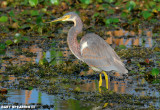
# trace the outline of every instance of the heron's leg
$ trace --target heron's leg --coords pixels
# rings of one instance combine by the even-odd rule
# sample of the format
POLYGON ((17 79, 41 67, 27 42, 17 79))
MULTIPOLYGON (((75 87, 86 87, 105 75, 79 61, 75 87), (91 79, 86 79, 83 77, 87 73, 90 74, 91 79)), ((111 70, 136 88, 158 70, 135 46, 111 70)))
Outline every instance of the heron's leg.
POLYGON ((102 80, 102 76, 100 72, 99 77, 100 77, 99 80, 99 92, 101 92, 102 80))
POLYGON ((105 75, 106 85, 107 90, 108 88, 108 76, 105 71, 103 71, 104 77, 105 75))

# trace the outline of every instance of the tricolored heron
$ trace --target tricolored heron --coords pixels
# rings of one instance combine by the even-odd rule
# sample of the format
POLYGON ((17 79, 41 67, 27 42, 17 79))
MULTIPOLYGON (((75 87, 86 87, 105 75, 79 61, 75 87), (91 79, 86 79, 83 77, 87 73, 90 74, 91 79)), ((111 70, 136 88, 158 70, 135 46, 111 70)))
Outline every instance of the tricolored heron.
MULTIPOLYGON (((106 41, 99 36, 93 33, 86 34, 81 40, 79 45, 77 39, 77 35, 82 32, 83 24, 80 18, 77 14, 73 12, 68 12, 70 13, 67 13, 63 16, 52 21, 50 22, 65 21, 70 21, 74 22, 74 26, 72 26, 68 33, 67 42, 72 53, 80 60, 84 62, 90 66, 94 71, 103 72, 105 76, 106 83, 106 87, 108 90, 108 76, 106 73, 106 71, 115 71, 119 73, 121 74, 119 75, 123 75, 128 73, 128 71, 125 67, 125 66, 122 62, 119 57, 116 53, 106 41)), ((100 72, 99 88, 99 90, 102 85, 102 77, 100 72)))

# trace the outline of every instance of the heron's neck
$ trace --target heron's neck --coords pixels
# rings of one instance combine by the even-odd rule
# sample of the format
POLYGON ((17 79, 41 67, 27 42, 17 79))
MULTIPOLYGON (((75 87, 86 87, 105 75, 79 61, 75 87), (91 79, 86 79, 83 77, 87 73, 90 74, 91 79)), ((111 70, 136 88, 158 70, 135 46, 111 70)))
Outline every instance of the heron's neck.
POLYGON ((83 25, 81 19, 78 17, 76 17, 74 22, 74 26, 72 27, 71 28, 68 33, 67 42, 69 46, 69 47, 72 52, 78 59, 82 60, 80 50, 80 45, 77 40, 77 36, 82 30, 83 25))

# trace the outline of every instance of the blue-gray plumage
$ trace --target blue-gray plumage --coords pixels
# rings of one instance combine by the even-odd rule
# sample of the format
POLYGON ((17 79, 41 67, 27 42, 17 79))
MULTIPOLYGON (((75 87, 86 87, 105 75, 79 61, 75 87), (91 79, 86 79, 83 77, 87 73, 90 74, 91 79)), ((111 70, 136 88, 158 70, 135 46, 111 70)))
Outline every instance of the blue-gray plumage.
MULTIPOLYGON (((77 35, 82 32, 82 28, 83 26, 82 22, 80 18, 77 14, 73 12, 69 12, 60 18, 56 19, 50 22, 63 21, 70 21, 74 22, 74 26, 72 27, 71 28, 68 33, 67 42, 69 46, 70 49, 75 56, 82 61, 88 64, 93 70, 98 71, 115 71, 121 74, 121 75, 129 73, 128 72, 128 71, 125 67, 125 66, 122 62, 119 57, 116 53, 106 41, 97 35, 93 33, 86 34, 81 40, 79 45, 77 39, 77 35)), ((108 76, 105 75, 107 78, 108 80, 108 76)), ((101 79, 101 76, 100 77, 101 79)))

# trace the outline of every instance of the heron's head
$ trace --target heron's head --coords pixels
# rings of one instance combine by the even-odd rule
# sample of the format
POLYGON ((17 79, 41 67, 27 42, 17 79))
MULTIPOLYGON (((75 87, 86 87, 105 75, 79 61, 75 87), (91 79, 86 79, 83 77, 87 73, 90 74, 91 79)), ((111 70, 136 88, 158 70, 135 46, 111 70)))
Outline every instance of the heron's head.
POLYGON ((71 12, 67 13, 61 17, 56 19, 50 22, 64 21, 71 21, 75 22, 75 19, 79 16, 74 12, 71 12))

